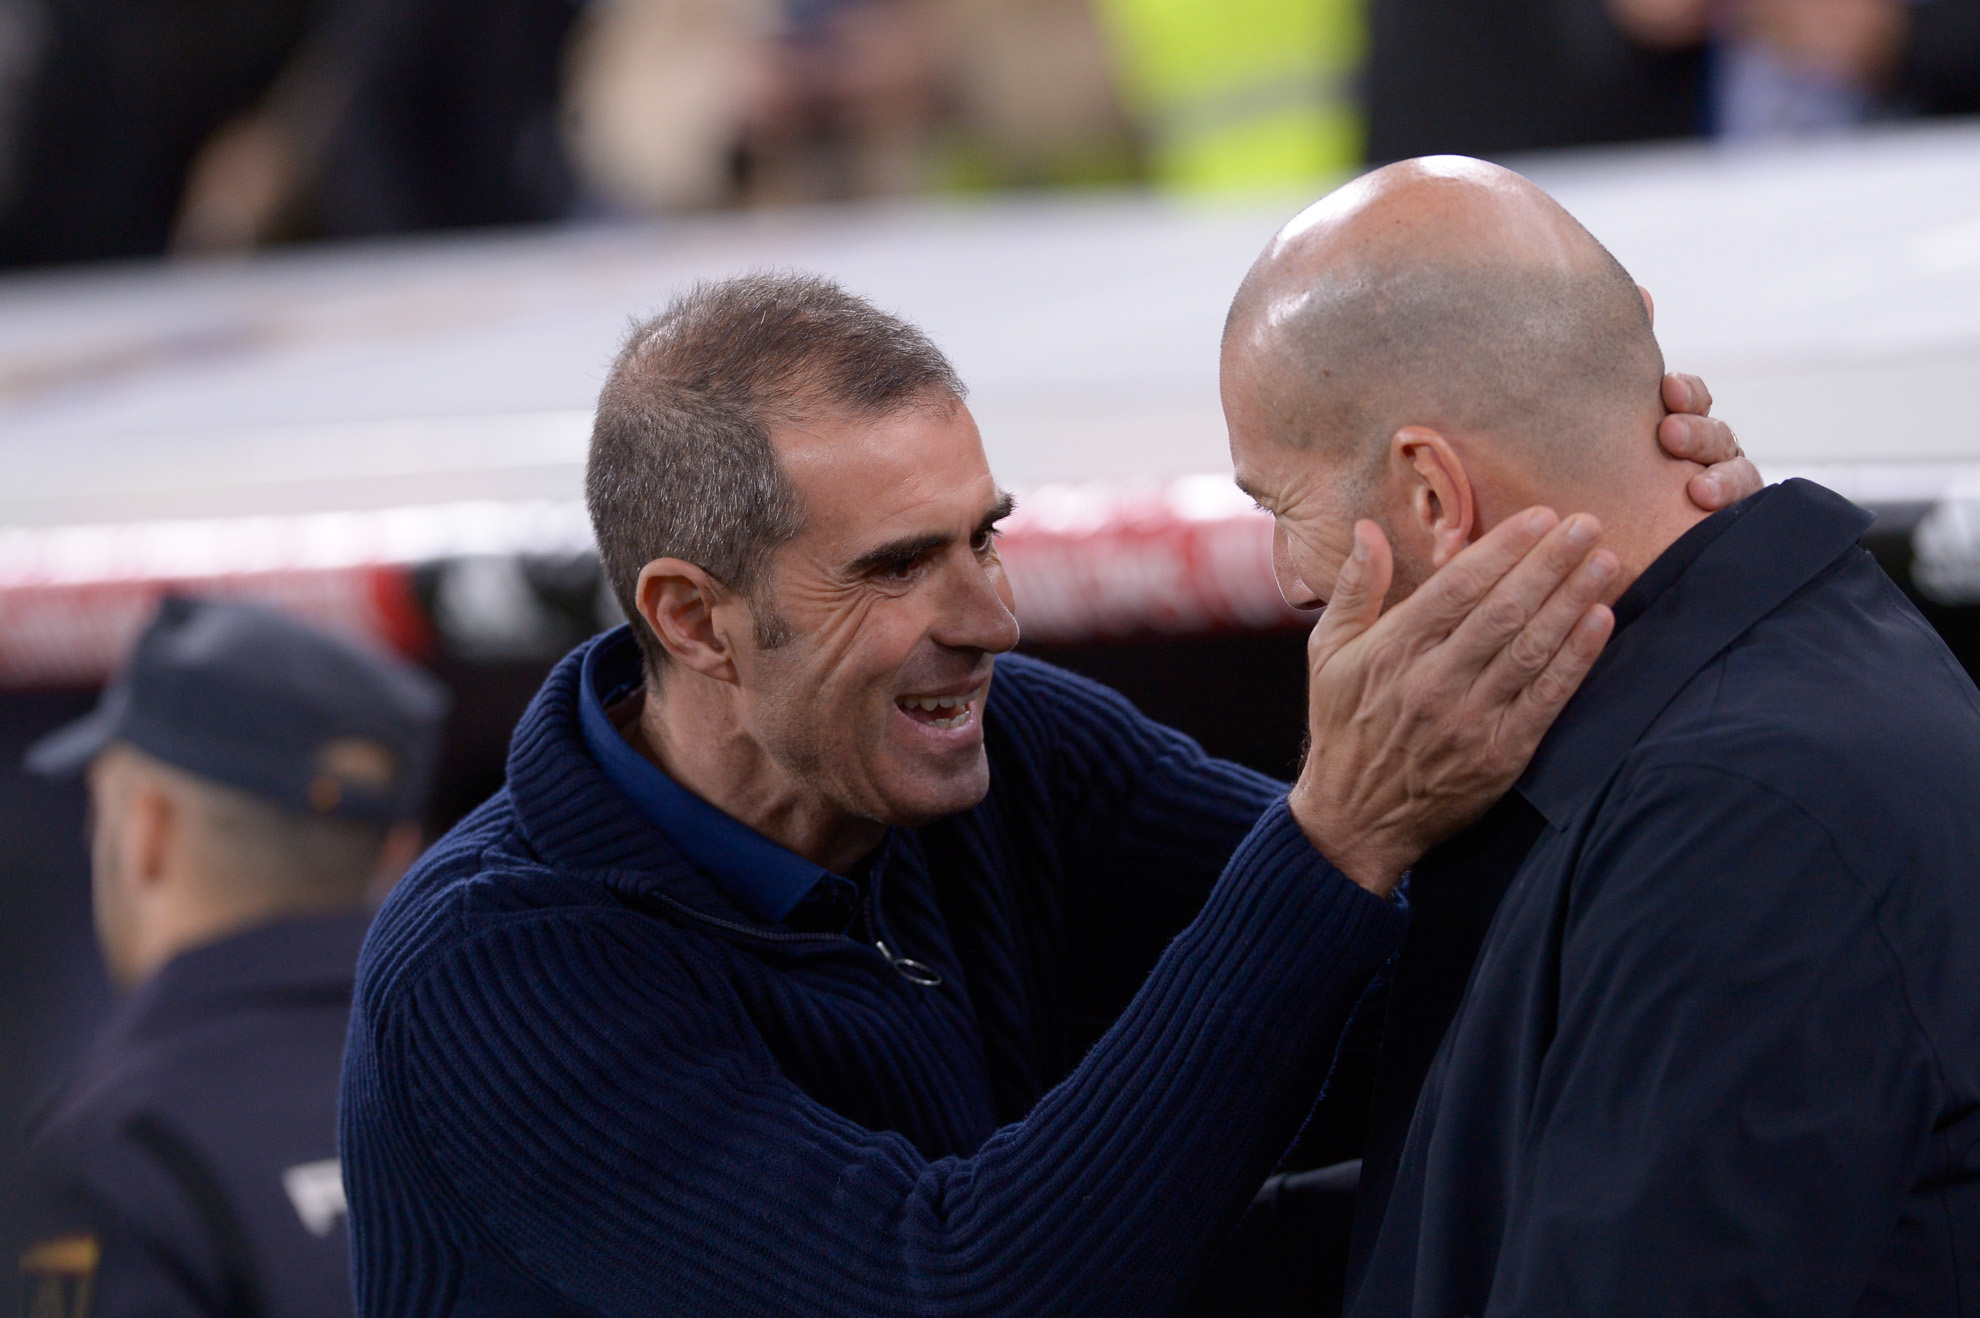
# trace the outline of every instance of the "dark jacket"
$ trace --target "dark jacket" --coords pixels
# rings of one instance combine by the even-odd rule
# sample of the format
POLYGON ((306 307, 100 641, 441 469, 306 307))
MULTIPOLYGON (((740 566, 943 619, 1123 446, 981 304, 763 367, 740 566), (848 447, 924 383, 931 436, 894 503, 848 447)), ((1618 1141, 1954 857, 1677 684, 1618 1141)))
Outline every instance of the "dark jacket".
MULTIPOLYGON (((1448 151, 1495 158, 1543 149, 1699 136, 1710 129, 1709 52, 1701 48, 1664 52, 1642 49, 1623 36, 1605 14, 1601 0, 1373 0, 1370 9, 1370 50, 1365 80, 1369 124, 1366 156, 1375 163, 1448 151)), ((1915 0, 1905 4, 1909 29, 1888 85, 1879 89, 1879 102, 1898 114, 1956 115, 1980 112, 1980 0, 1915 0)))
POLYGON ((1451 152, 1496 158, 1540 149, 1695 136, 1707 128, 1705 59, 1699 50, 1666 53, 1643 51, 1625 39, 1603 13, 1601 0, 1371 0, 1370 47, 1365 79, 1368 126, 1367 159, 1377 162, 1451 152))
POLYGON ((1917 0, 1907 8, 1910 26, 1888 94, 1898 104, 1928 115, 1966 115, 1980 112, 1980 0, 1917 0))
POLYGON ((93 1313, 105 1318, 129 1314, 302 1315, 329 1317, 351 1313, 347 1235, 336 1161, 337 1086, 356 958, 368 919, 365 915, 288 920, 251 930, 178 956, 123 1004, 90 1049, 77 1076, 38 1123, 30 1147, 49 1207, 23 1265, 30 1298, 41 1288, 76 1290, 82 1263, 94 1258, 93 1313))
POLYGON ((360 1306, 369 1314, 522 1313, 1150 1315, 1172 1307, 1212 1246, 1236 1221, 1313 1104, 1348 1010, 1399 939, 1406 915, 1333 872, 1303 837, 1269 779, 1217 762, 1099 686, 1018 656, 1000 659, 985 723, 993 786, 981 806, 932 826, 898 832, 868 882, 888 946, 939 973, 939 985, 912 983, 868 942, 753 922, 611 788, 582 742, 575 711, 582 649, 557 667, 516 730, 505 789, 435 846, 384 907, 363 954, 345 1078, 344 1136, 360 1306))
MULTIPOLYGON (((1856 542, 1870 517, 1819 486, 1792 480, 1753 498, 1616 639, 1541 747, 1517 794, 1539 816, 1422 1091, 1389 1195, 1350 1311, 1361 1315, 1778 1313, 1782 1315, 1980 1313, 1980 694, 1931 630, 1856 542)), ((1473 853, 1482 871, 1518 823, 1502 810, 1482 823, 1473 853)))

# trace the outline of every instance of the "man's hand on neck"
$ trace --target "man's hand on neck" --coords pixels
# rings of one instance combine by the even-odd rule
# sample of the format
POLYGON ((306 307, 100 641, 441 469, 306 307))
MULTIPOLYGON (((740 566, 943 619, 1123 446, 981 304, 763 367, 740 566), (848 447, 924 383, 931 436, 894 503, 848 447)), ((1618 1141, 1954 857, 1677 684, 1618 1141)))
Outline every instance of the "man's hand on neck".
POLYGON ((629 745, 688 791, 781 846, 833 872, 846 874, 885 838, 886 824, 842 812, 814 787, 797 779, 750 737, 734 707, 734 688, 678 667, 657 690, 650 686, 612 707, 607 713, 629 745))
POLYGON ((1389 546, 1372 522, 1355 527, 1355 548, 1310 639, 1310 749, 1288 804, 1313 845, 1352 881, 1385 898, 1423 851, 1478 819, 1511 785, 1606 643, 1614 619, 1601 603, 1618 575, 1615 557, 1599 546, 1600 525, 1584 515, 1562 521, 1545 509, 1530 509, 1495 526, 1400 604, 1384 610, 1393 563, 1389 546))

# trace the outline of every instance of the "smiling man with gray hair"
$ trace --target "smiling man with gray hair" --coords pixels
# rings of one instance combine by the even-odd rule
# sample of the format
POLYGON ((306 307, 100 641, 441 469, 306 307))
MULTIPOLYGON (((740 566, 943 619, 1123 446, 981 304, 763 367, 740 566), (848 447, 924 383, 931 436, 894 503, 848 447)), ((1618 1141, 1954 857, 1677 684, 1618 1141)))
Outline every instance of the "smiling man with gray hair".
POLYGON ((587 481, 598 544, 632 625, 586 643, 557 667, 514 733, 507 787, 436 846, 388 904, 366 947, 345 1082, 344 1118, 359 1300, 368 1313, 1147 1314, 1173 1310, 1313 1108, 1346 1016, 1407 922, 1392 893, 1405 865, 1499 794, 1598 652, 1607 623, 1595 526, 1538 512, 1484 538, 1402 608, 1318 629, 1314 745, 1300 790, 1216 760, 1098 685, 1024 657, 995 531, 1012 502, 993 480, 956 374, 922 332, 821 279, 769 274, 700 287, 633 332, 601 394, 587 481))

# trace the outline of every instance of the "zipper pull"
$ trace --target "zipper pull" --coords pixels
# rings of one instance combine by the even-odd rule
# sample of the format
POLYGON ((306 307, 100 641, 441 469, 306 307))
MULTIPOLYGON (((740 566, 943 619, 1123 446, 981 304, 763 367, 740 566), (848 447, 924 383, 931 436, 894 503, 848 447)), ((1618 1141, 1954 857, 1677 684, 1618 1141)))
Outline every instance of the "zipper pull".
POLYGON ((909 958, 898 955, 890 949, 883 939, 876 939, 874 945, 896 971, 911 982, 924 987, 934 987, 942 984, 942 977, 935 970, 909 958))

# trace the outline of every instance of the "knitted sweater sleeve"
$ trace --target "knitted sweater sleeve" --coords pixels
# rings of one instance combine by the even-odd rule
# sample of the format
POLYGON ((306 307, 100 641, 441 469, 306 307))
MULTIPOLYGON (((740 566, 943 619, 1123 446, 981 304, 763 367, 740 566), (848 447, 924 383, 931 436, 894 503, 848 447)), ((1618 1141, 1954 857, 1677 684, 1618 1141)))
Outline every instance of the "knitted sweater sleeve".
MULTIPOLYGON (((720 984, 697 982, 657 928, 571 913, 490 923, 425 963, 371 1028, 377 1064, 356 1078, 402 1133, 379 1170, 429 1196, 448 1196, 493 1249, 578 1309, 609 1313, 1139 1315, 1163 1313, 1290 1140, 1321 1082, 1336 1037, 1363 984, 1400 941, 1404 913, 1347 882, 1318 858, 1281 803, 1244 840, 1199 916, 1164 954, 1128 1008, 1068 1079, 969 1157, 926 1160, 901 1135, 863 1128, 808 1098, 763 1053, 720 984)), ((361 1295, 368 1311, 410 1311, 417 1297, 361 1295)))
POLYGON ((1074 899, 1087 909, 1086 927, 1104 932, 1108 947, 1083 949, 1080 955, 1121 961, 1137 985, 1161 949, 1199 910, 1233 852, 1271 804, 1285 796, 1287 784, 1208 754, 1192 739, 1143 715, 1126 698, 1105 686, 1034 660, 1001 659, 992 713, 1022 759, 1038 770, 1031 780, 1042 799, 1026 803, 1019 813, 1054 820, 1054 844, 1074 899))

